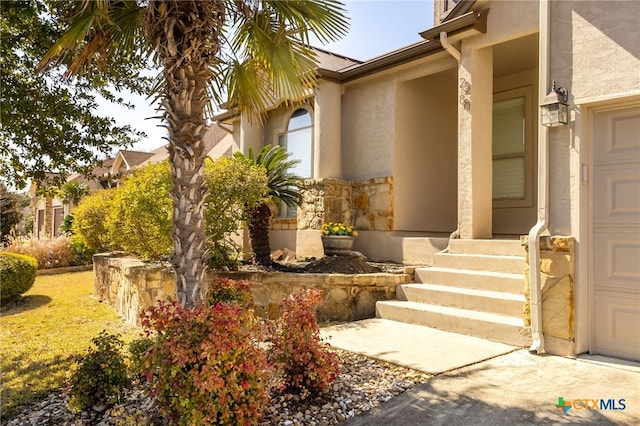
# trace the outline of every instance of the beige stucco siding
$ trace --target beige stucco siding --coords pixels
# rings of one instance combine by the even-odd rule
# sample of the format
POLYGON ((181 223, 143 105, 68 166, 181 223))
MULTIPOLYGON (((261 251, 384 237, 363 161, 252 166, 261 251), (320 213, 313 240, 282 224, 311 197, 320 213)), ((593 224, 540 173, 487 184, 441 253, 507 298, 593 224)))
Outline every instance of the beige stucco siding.
POLYGON ((466 43, 471 43, 478 47, 485 47, 501 43, 505 41, 522 37, 526 35, 538 32, 539 4, 538 0, 512 1, 478 1, 473 9, 476 10, 486 8, 490 10, 487 20, 487 33, 482 35, 471 38, 464 41, 466 43))
POLYGON ((446 51, 423 58, 344 84, 342 99, 342 156, 342 170, 343 178, 349 180, 360 180, 393 175, 395 158, 394 145, 398 140, 397 130, 398 126, 397 106, 398 98, 398 86, 404 82, 434 74, 455 67, 455 62, 446 51))
POLYGON ((404 82, 398 85, 396 112, 396 123, 394 193, 394 221, 396 230, 436 232, 451 232, 456 228, 457 206, 457 69, 451 69, 440 73, 404 82))
POLYGON ((369 80, 363 84, 352 85, 342 98, 342 166, 343 178, 349 180, 362 180, 374 177, 393 175, 393 145, 395 126, 394 110, 395 106, 395 89, 391 79, 388 77, 369 80))
POLYGON ((640 4, 636 2, 564 1, 552 3, 552 43, 551 76, 570 90, 572 97, 578 100, 590 97, 629 92, 640 88, 640 36, 638 30, 640 19, 640 4))
POLYGON ((640 3, 622 2, 617 3, 582 1, 552 2, 551 19, 551 31, 552 35, 550 77, 569 91, 569 102, 573 109, 570 126, 550 130, 550 233, 555 234, 574 235, 579 232, 579 213, 582 164, 587 164, 588 160, 581 151, 581 144, 588 132, 583 126, 587 123, 587 117, 582 116, 582 104, 607 99, 621 98, 640 91, 640 37, 636 28, 640 20, 640 3))

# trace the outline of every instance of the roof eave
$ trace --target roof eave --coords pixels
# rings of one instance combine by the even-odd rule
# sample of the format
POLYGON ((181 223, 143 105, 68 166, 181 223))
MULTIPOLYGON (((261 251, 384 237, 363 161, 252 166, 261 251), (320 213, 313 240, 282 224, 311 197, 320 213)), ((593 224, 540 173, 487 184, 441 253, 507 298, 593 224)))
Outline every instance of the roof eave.
POLYGON ((319 77, 328 80, 341 83, 347 82, 390 68, 397 66, 428 55, 436 53, 443 50, 440 44, 427 41, 421 41, 419 42, 369 60, 338 71, 334 71, 323 69, 319 69, 319 77))
POLYGON ((485 34, 487 31, 487 17, 490 9, 481 9, 483 10, 473 11, 447 21, 439 25, 419 33, 426 40, 436 43, 439 43, 441 33, 445 31, 450 38, 459 39, 478 34, 485 34))

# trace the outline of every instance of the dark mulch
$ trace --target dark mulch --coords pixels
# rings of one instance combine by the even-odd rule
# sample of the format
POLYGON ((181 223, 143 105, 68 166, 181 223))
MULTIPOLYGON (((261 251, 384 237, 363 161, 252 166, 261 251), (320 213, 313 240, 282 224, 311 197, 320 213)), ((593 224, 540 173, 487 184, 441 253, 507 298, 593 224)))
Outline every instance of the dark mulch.
POLYGON ((360 274, 385 272, 390 273, 403 273, 403 265, 391 262, 370 262, 362 255, 354 252, 353 254, 342 256, 328 256, 318 259, 308 259, 305 261, 299 261, 295 263, 280 263, 273 260, 269 266, 253 265, 246 265, 240 268, 243 270, 258 270, 270 272, 306 273, 323 274, 360 274))

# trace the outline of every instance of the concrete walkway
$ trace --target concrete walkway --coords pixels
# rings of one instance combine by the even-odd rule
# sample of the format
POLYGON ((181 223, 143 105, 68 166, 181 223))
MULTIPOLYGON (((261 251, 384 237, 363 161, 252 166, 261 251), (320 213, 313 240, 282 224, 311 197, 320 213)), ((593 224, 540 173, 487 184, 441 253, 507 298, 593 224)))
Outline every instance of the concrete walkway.
POLYGON ((611 359, 585 356, 578 359, 569 359, 557 356, 530 354, 527 350, 424 327, 377 319, 373 319, 324 328, 321 334, 334 346, 437 375, 428 382, 398 396, 365 414, 346 421, 345 426, 473 425, 599 424, 640 425, 640 364, 611 359), (558 408, 559 399, 572 407, 566 410, 558 408))

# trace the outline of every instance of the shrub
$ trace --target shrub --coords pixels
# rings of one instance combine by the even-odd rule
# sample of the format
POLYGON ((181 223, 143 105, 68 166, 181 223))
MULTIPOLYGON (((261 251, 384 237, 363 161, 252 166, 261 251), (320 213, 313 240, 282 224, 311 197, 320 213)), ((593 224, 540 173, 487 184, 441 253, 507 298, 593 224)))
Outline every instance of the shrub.
POLYGON ((282 301, 281 306, 282 314, 275 324, 275 331, 272 337, 272 347, 269 353, 269 360, 281 369, 284 377, 283 392, 305 395, 326 392, 333 381, 337 378, 339 373, 338 356, 334 353, 329 351, 328 345, 321 342, 315 309, 323 300, 321 291, 309 289, 292 295, 282 301))
POLYGON ((85 196, 80 202, 74 210, 74 218, 71 229, 74 234, 81 236, 88 249, 98 251, 109 248, 115 248, 110 242, 108 237, 109 233, 106 227, 106 218, 112 208, 113 200, 116 190, 102 190, 93 195, 85 196))
POLYGON ((148 337, 140 337, 130 342, 129 347, 129 370, 131 374, 136 377, 140 377, 144 376, 145 370, 146 359, 148 355, 148 351, 153 345, 153 339, 148 337))
POLYGON ((68 214, 70 215, 65 216, 62 223, 59 228, 60 233, 65 235, 69 235, 73 233, 72 230, 72 226, 74 218, 73 214, 68 214))
POLYGON ((223 157, 213 162, 207 162, 205 173, 205 182, 209 190, 205 212, 207 225, 206 233, 208 237, 210 256, 210 266, 216 268, 228 267, 234 270, 237 266, 237 259, 241 251, 239 245, 234 242, 232 236, 241 227, 241 221, 248 219, 247 210, 261 202, 267 194, 267 176, 264 168, 257 166, 246 159, 234 157, 230 159, 223 157))
POLYGON ((91 341, 96 348, 90 348, 85 356, 80 359, 78 367, 72 374, 69 404, 70 408, 76 412, 89 409, 97 405, 110 405, 117 401, 125 389, 130 386, 126 368, 125 359, 121 351, 123 343, 118 335, 111 335, 104 331, 91 341))
POLYGON ((157 306, 148 308, 142 315, 142 323, 149 333, 154 329, 157 333, 147 359, 147 378, 152 381, 152 389, 160 404, 180 424, 186 425, 199 424, 221 424, 248 425, 257 423, 269 398, 267 389, 266 354, 259 344, 260 331, 255 318, 250 311, 244 310, 239 306, 220 303, 214 306, 201 304, 190 310, 183 309, 177 302, 169 303, 160 302, 157 306))
POLYGON ((66 236, 62 236, 51 238, 47 237, 37 238, 32 235, 30 236, 17 237, 9 236, 9 244, 5 251, 27 255, 36 259, 38 264, 38 269, 46 269, 70 266, 73 258, 73 254, 71 246, 71 240, 66 236))
POLYGON ((223 278, 215 278, 208 289, 207 298, 208 305, 214 306, 219 303, 234 304, 246 309, 253 308, 253 297, 250 289, 254 286, 254 283, 244 280, 234 280, 223 278))
POLYGON ((20 296, 31 288, 35 280, 37 267, 37 261, 32 257, 14 253, 4 252, 0 252, 0 305, 6 305, 20 298, 20 296))
POLYGON ((146 260, 157 260, 171 253, 173 249, 173 243, 171 238, 173 206, 170 194, 171 182, 171 173, 168 161, 152 164, 136 170, 124 180, 121 186, 116 189, 106 221, 109 238, 113 245, 120 247, 128 254, 136 256, 146 260))
POLYGON ((71 265, 77 266, 78 265, 87 265, 92 264, 93 256, 96 252, 96 250, 90 249, 86 244, 84 240, 81 236, 77 235, 72 235, 70 238, 71 249, 72 253, 71 265))
POLYGON ((4 183, 0 181, 0 243, 6 241, 11 231, 20 221, 22 217, 20 210, 20 205, 19 195, 8 191, 4 183))

